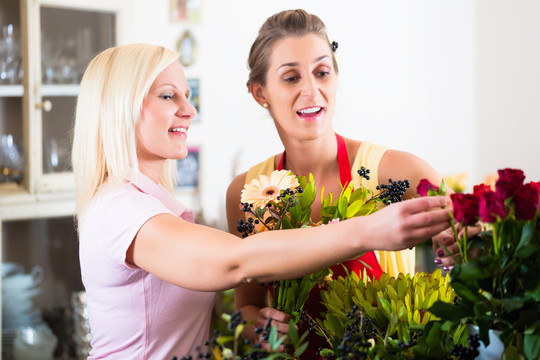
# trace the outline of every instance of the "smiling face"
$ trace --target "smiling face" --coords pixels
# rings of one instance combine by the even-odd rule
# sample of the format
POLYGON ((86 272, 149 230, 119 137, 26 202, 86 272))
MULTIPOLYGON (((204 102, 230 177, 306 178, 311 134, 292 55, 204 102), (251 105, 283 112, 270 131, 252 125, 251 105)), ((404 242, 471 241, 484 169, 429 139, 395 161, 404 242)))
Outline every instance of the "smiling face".
POLYGON ((157 76, 144 100, 140 119, 136 126, 137 148, 137 153, 140 167, 143 168, 153 163, 160 165, 167 159, 181 159, 186 157, 188 152, 186 142, 188 129, 193 118, 196 114, 196 110, 188 101, 190 91, 182 68, 179 62, 175 61, 157 76))
POLYGON ((337 86, 337 77, 333 66, 331 49, 325 39, 316 34, 311 33, 300 37, 286 37, 276 42, 273 48, 266 79, 266 86, 255 84, 251 91, 260 104, 268 103, 277 128, 281 136, 294 134, 300 138, 312 138, 331 128, 331 121, 333 116, 337 86))

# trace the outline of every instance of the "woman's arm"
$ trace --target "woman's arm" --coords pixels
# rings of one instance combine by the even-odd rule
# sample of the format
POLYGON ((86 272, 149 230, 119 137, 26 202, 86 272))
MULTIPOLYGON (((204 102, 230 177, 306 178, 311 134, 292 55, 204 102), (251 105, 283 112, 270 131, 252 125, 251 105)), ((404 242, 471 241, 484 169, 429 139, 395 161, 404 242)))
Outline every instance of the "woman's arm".
POLYGON ((449 203, 446 197, 427 197, 396 204, 368 216, 360 217, 325 226, 311 228, 263 232, 243 239, 216 229, 184 221, 170 214, 161 214, 153 217, 142 226, 128 250, 127 261, 171 283, 190 289, 205 291, 213 291, 233 288, 243 283, 257 281, 261 282, 297 278, 373 249, 398 250, 413 246, 444 230, 448 226, 449 212, 440 207, 449 203))

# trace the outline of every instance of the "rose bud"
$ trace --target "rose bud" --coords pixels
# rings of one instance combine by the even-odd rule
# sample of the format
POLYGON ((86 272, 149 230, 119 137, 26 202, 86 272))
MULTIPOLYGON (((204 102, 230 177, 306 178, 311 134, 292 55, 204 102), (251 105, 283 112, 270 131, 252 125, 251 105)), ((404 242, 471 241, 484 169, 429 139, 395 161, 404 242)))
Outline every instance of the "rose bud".
POLYGON ((434 185, 427 179, 421 179, 416 189, 417 193, 421 196, 423 197, 428 196, 429 190, 433 189, 436 193, 439 191, 439 187, 438 187, 434 185))
POLYGON ((500 198, 504 200, 508 198, 513 196, 515 192, 523 183, 525 176, 522 170, 516 169, 510 169, 508 168, 503 170, 498 170, 499 177, 497 181, 496 180, 495 190, 497 194, 500 198))
POLYGON ((479 199, 475 195, 469 194, 454 193, 450 195, 451 197, 453 208, 453 213, 456 220, 466 226, 473 225, 477 222, 479 206, 479 199))
POLYGON ((494 192, 490 190, 488 191, 483 191, 478 195, 479 199, 479 216, 482 221, 489 223, 493 223, 497 220, 497 216, 502 219, 506 216, 506 213, 503 200, 497 196, 498 195, 494 192))
POLYGON ((522 187, 518 188, 513 197, 513 202, 515 206, 515 213, 516 219, 521 220, 529 220, 533 219, 536 214, 538 210, 539 202, 539 197, 538 192, 535 186, 529 183, 521 186, 522 187))

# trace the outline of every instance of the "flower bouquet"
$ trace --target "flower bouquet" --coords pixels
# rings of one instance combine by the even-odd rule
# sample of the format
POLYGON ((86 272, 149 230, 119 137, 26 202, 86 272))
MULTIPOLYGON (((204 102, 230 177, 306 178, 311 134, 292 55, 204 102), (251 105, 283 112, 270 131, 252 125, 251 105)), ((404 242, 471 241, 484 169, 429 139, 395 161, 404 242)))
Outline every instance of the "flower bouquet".
POLYGON ((454 291, 450 285, 449 274, 443 275, 439 268, 431 274, 419 273, 413 276, 401 274, 396 278, 383 274, 380 279, 361 279, 354 273, 335 279, 322 293, 323 302, 327 310, 323 319, 318 321, 320 326, 317 330, 327 339, 330 347, 321 351, 321 355, 326 358, 365 358, 370 359, 379 358, 383 359, 396 358, 406 359, 415 356, 419 358, 438 358, 454 345, 454 339, 460 338, 464 330, 464 326, 457 327, 449 336, 439 336, 428 341, 423 333, 426 328, 432 329, 435 316, 427 310, 437 301, 452 302, 455 297, 454 291))
MULTIPOLYGON (((310 173, 309 179, 297 176, 286 170, 275 170, 270 176, 262 175, 244 186, 241 199, 243 211, 249 214, 246 219, 239 219, 237 229, 244 237, 263 231, 319 226, 325 225, 357 216, 367 215, 376 211, 383 205, 399 201, 409 185, 409 181, 395 181, 389 180, 389 184, 382 184, 379 188, 380 192, 376 194, 362 186, 354 190, 352 182, 342 187, 341 193, 334 200, 333 193, 324 196, 324 187, 321 193, 321 215, 319 219, 312 219, 311 206, 317 197, 317 191, 314 180, 310 173)), ((331 273, 331 269, 325 269, 297 279, 279 281, 268 284, 273 296, 271 306, 281 311, 291 314, 295 324, 299 320, 302 313, 302 309, 312 289, 325 280, 331 273)), ((357 173, 365 180, 369 180, 369 169, 361 168, 357 173)))
MULTIPOLYGON (((539 206, 540 183, 534 182, 524 183, 525 175, 521 170, 513 169, 498 170, 499 176, 494 189, 482 184, 475 186, 472 194, 452 194, 454 235, 459 246, 461 257, 451 271, 451 284, 460 301, 453 304, 437 302, 428 310, 445 321, 447 327, 465 323, 476 326, 479 330, 480 338, 486 347, 490 344, 489 335, 490 330, 496 331, 504 345, 503 359, 540 359, 540 237, 539 206), (467 227, 480 224, 484 230, 478 235, 471 238, 467 237, 467 227)), ((422 195, 441 194, 441 189, 424 181, 424 188, 420 187, 418 192, 422 195)))

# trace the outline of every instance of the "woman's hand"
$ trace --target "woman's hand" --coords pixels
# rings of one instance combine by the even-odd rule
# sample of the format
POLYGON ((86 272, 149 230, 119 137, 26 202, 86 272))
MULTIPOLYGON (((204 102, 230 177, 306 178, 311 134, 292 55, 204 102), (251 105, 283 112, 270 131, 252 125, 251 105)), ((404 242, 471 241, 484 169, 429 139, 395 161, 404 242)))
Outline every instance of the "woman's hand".
MULTIPOLYGON (((271 328, 275 326, 277 327, 278 339, 288 334, 289 330, 289 321, 291 317, 289 314, 282 312, 270 307, 265 307, 260 309, 255 324, 256 333, 258 334, 258 343, 260 343, 263 349, 270 351, 270 347, 268 341, 268 339, 264 334, 269 332, 271 328), (259 329, 263 329, 259 333, 259 329)), ((285 347, 282 344, 278 349, 278 351, 283 352, 285 347)))
POLYGON ((412 247, 450 228, 450 201, 448 197, 438 196, 434 197, 425 197, 408 200, 390 205, 368 217, 370 221, 368 232, 370 236, 371 243, 368 249, 375 249, 396 251, 412 247))
MULTIPOLYGON (((433 250, 436 256, 434 263, 443 268, 444 271, 450 271, 456 263, 461 257, 458 245, 455 238, 453 230, 450 228, 433 237, 433 250)), ((471 238, 480 232, 483 228, 479 225, 467 227, 467 238, 471 238)), ((464 229, 458 224, 455 224, 459 237, 462 237, 464 233, 464 229)), ((475 249, 471 248, 468 253, 469 258, 476 256, 475 249)))

